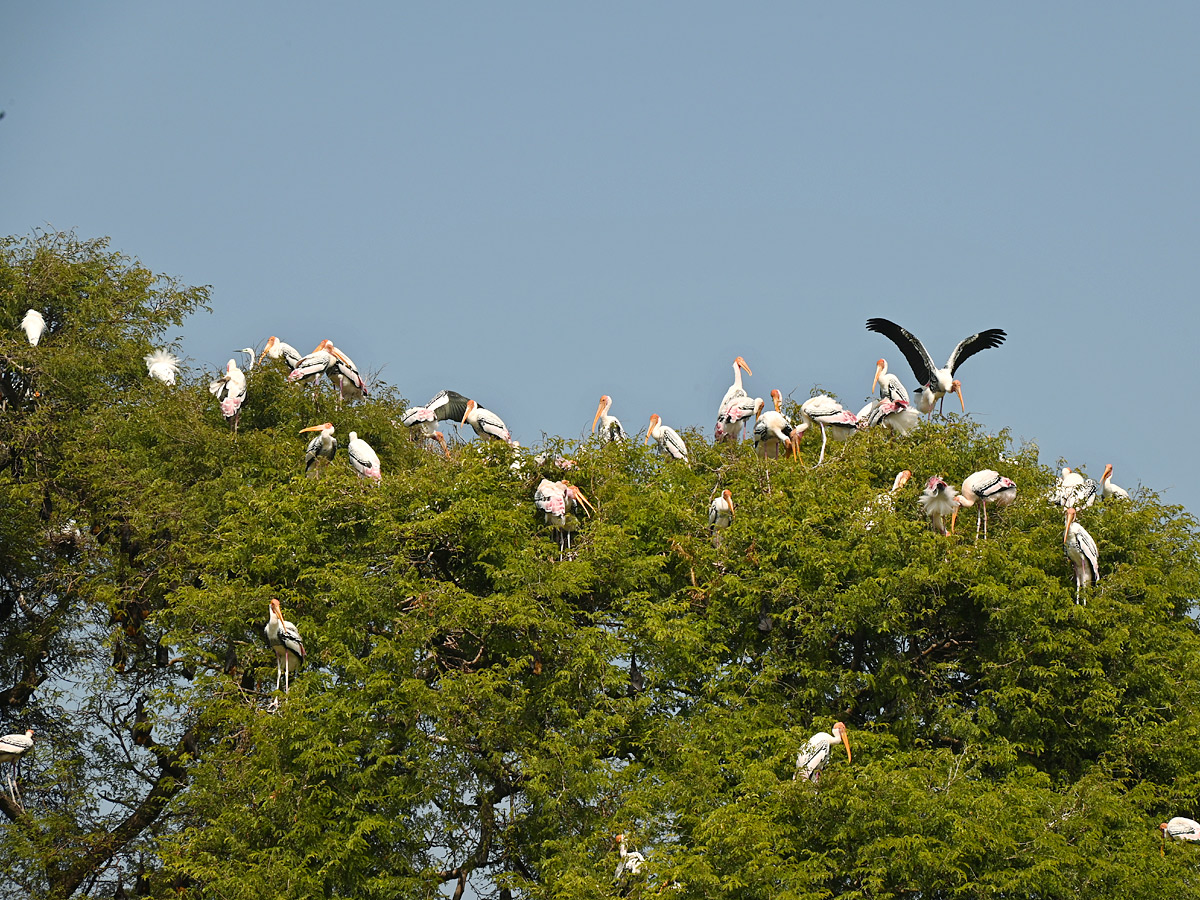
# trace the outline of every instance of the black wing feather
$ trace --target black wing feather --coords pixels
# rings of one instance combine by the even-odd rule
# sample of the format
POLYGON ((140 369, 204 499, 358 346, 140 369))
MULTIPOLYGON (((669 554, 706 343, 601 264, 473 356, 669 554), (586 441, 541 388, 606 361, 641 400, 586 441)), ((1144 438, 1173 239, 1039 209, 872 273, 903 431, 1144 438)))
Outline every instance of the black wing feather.
POLYGON ((909 364, 919 384, 929 384, 933 379, 936 367, 925 347, 915 336, 898 324, 883 318, 872 318, 867 320, 866 326, 867 330, 884 335, 890 339, 901 350, 909 364))
POLYGON ((947 366, 953 374, 964 361, 979 352, 983 350, 1000 346, 1006 339, 1006 333, 1003 329, 992 328, 970 336, 961 341, 955 348, 947 362, 947 366))
POLYGON ((469 398, 455 391, 449 390, 443 390, 433 397, 425 406, 430 409, 434 410, 438 420, 443 421, 451 420, 460 423, 466 414, 469 398))

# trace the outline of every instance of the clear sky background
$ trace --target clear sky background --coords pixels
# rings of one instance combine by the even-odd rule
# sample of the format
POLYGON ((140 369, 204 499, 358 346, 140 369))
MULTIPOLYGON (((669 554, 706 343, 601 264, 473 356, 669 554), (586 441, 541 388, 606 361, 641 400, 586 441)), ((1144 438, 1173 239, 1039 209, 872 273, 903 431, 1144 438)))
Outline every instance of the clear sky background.
POLYGON ((79 3, 6 3, 0 25, 0 234, 28 234, 39 227, 111 238, 113 247, 190 284, 211 284, 214 310, 188 321, 181 346, 193 373, 217 372, 235 349, 277 335, 307 352, 326 336, 414 403, 448 386, 498 411, 523 445, 586 433, 602 392, 632 432, 657 411, 671 426, 711 428, 738 353, 752 365, 751 396, 776 388, 803 400, 818 383, 857 410, 881 355, 914 387, 900 352, 863 326, 869 316, 892 318, 923 338, 939 365, 960 338, 989 326, 1008 330, 1008 343, 970 359, 959 372, 969 410, 990 432, 1003 428, 1098 478, 1108 461, 1125 488, 1144 484, 1197 510, 1195 354, 1200 253, 1200 4, 838 3, 79 3))

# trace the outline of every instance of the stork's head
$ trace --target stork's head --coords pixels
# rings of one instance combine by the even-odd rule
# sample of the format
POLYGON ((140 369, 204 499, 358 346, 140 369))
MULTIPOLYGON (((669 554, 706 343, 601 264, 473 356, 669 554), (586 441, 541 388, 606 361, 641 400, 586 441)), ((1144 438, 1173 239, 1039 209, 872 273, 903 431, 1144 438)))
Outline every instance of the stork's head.
POLYGON ((887 365, 886 360, 881 358, 877 362, 876 371, 871 390, 873 393, 879 381, 887 371, 887 365))
POLYGON ((303 434, 303 433, 316 431, 321 432, 328 430, 331 435, 335 430, 335 429, 332 423, 327 422, 322 424, 306 427, 305 429, 301 429, 299 433, 303 434))
POLYGON ((772 389, 770 393, 776 412, 782 413, 782 395, 779 389, 772 389))
POLYGON ((606 414, 611 407, 612 401, 610 395, 602 395, 592 424, 592 433, 595 433, 596 427, 602 416, 606 414))
POLYGON ((730 517, 732 519, 734 515, 734 505, 731 492, 728 488, 722 491, 722 496, 728 505, 730 517))
POLYGON ((911 478, 912 474, 910 470, 903 470, 897 474, 893 484, 892 491, 897 491, 903 488, 911 478))
POLYGON ((272 615, 282 620, 283 617, 280 603, 277 598, 271 598, 269 604, 269 608, 272 615))
POLYGON ((583 494, 579 488, 564 480, 561 483, 565 489, 566 496, 582 507, 590 513, 594 513, 594 508, 583 494))
POLYGON ((743 357, 739 356, 735 358, 733 365, 739 367, 745 371, 747 375, 752 375, 752 372, 743 357))
POLYGON ((450 452, 444 434, 440 431, 434 431, 432 435, 433 439, 437 441, 440 444, 444 454, 447 459, 451 458, 450 452))
POLYGON ((958 395, 963 412, 965 413, 965 402, 963 398, 961 387, 961 382, 955 378, 951 385, 951 391, 958 395))
POLYGON ((472 399, 467 401, 468 402, 462 419, 459 424, 465 424, 467 421, 469 416, 474 410, 478 408, 478 404, 472 399))
POLYGON ((649 421, 646 439, 646 443, 649 444, 651 437, 651 433, 661 424, 661 417, 657 414, 652 414, 649 421))
POLYGON ((1111 477, 1113 470, 1112 464, 1106 464, 1104 472, 1102 477, 1102 481, 1107 480, 1111 477))
POLYGON ((280 353, 279 349, 280 341, 276 336, 270 336, 263 351, 259 358, 260 363, 268 356, 274 359, 278 357, 280 353))
POLYGON ((758 398, 755 404, 754 416, 756 421, 760 416, 765 408, 765 400, 758 398))
POLYGON ((840 739, 846 749, 848 762, 852 759, 847 730, 845 724, 841 722, 836 722, 833 728, 833 734, 840 739))

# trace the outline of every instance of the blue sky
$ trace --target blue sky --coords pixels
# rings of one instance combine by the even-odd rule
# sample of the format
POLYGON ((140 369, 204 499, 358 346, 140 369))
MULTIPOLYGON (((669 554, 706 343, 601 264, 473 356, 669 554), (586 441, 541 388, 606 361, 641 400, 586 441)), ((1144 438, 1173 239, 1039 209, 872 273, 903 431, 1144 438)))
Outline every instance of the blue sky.
POLYGON ((858 408, 881 355, 913 386, 899 352, 862 326, 871 315, 895 319, 923 338, 940 363, 960 337, 989 326, 1007 329, 1010 340, 960 369, 968 409, 988 428, 1037 442, 1046 463, 1062 458, 1098 477, 1107 461, 1127 488, 1143 483, 1196 510, 1193 298, 1200 279, 1200 53, 1200 7, 1193 4, 722 4, 687 2, 583 4, 47 3, 6 5, 0 21, 0 233, 50 228, 101 236, 155 270, 213 288, 214 310, 187 323, 182 346, 194 373, 216 372, 235 349, 275 334, 306 351, 327 336, 415 403, 446 386, 476 397, 503 416, 522 444, 585 432, 602 392, 631 431, 657 412, 676 429, 698 424, 708 436, 738 353, 752 365, 751 395, 778 388, 802 400, 817 383, 858 408))

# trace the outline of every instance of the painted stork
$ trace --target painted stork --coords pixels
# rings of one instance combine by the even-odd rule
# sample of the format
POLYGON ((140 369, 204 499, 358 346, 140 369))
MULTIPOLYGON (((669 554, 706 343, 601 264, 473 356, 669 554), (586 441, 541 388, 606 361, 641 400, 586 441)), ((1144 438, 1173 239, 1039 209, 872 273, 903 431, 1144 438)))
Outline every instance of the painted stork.
POLYGON ((717 442, 728 441, 736 443, 740 442, 745 424, 755 416, 757 408, 765 402, 760 398, 751 398, 744 394, 732 401, 718 417, 713 440, 717 442))
POLYGON ((1076 583, 1076 602, 1080 603, 1080 590, 1099 581, 1099 565, 1097 544, 1085 528, 1076 521, 1076 508, 1067 509, 1065 516, 1064 547, 1066 554, 1072 565, 1076 583))
POLYGON ((895 507, 895 499, 898 494, 905 486, 911 478, 912 474, 910 470, 901 470, 895 477, 891 488, 873 498, 864 508, 865 529, 869 531, 874 527, 876 517, 881 514, 893 512, 895 507))
POLYGON ((756 422, 753 433, 755 452, 762 457, 777 457, 781 445, 790 447, 794 455, 798 455, 796 446, 790 442, 793 431, 792 423, 782 413, 782 395, 778 389, 772 389, 771 395, 775 410, 765 410, 765 401, 758 400, 756 406, 756 422))
MULTIPOLYGON (((865 419, 865 427, 871 428, 881 424, 891 429, 902 437, 906 436, 914 430, 919 423, 919 413, 908 402, 901 400, 894 400, 885 398, 873 402, 870 406, 870 410, 865 419)), ((860 412, 860 421, 864 418, 860 412)))
POLYGON ((480 406, 473 400, 468 400, 463 416, 459 424, 470 424, 477 436, 490 438, 511 444, 511 434, 500 417, 493 412, 480 406))
POLYGON ((620 858, 614 875, 613 882, 618 883, 629 877, 637 875, 640 869, 645 864, 645 856, 639 852, 627 850, 626 837, 623 833, 616 836, 620 858))
POLYGON ((534 502, 536 507, 545 514, 545 520, 555 531, 560 547, 560 560, 563 549, 570 551, 571 540, 568 515, 574 507, 590 513, 595 511, 580 489, 566 481, 553 481, 543 478, 535 489, 534 502))
POLYGON ((676 459, 688 462, 688 450, 680 435, 673 429, 663 424, 658 414, 651 414, 646 439, 648 445, 651 439, 657 441, 660 451, 676 459))
POLYGON ((371 478, 377 483, 381 482, 381 464, 378 456, 371 446, 364 440, 358 438, 357 433, 352 431, 349 435, 346 452, 352 466, 360 478, 371 478))
POLYGON ((721 532, 729 527, 732 523, 735 513, 732 495, 730 489, 725 489, 720 496, 712 498, 708 510, 709 531, 712 537, 713 546, 719 548, 721 544, 721 532))
POLYGON ((879 398, 895 401, 901 401, 907 405, 911 402, 908 394, 899 377, 893 374, 889 373, 887 361, 881 357, 877 362, 876 372, 872 387, 873 393, 878 385, 879 393, 879 398))
POLYGON ((21 327, 25 332, 31 346, 37 346, 46 329, 46 322, 42 314, 38 311, 31 308, 26 313, 21 323, 21 327))
POLYGON ((1113 483, 1111 479, 1113 468, 1112 464, 1106 464, 1101 483, 1102 497, 1106 500, 1115 498, 1118 499, 1131 500, 1130 494, 1123 488, 1113 483))
POLYGON ((612 404, 612 398, 606 394, 601 396, 599 403, 592 425, 592 433, 596 434, 597 424, 600 428, 600 440, 605 443, 626 440, 628 436, 623 429, 620 420, 608 414, 612 404))
POLYGON ((857 430, 859 423, 856 415, 842 407, 838 402, 828 395, 819 395, 801 403, 800 410, 802 422, 793 432, 792 440, 798 442, 814 422, 820 426, 822 435, 822 444, 818 464, 822 463, 829 435, 840 441, 845 441, 857 430))
POLYGON ((322 460, 326 464, 331 463, 335 456, 338 446, 338 442, 334 435, 335 428, 332 423, 327 422, 322 424, 311 426, 301 430, 301 434, 309 432, 320 432, 311 439, 306 448, 305 459, 305 472, 308 477, 320 477, 322 466, 322 460))
POLYGON ((236 436, 241 407, 246 397, 247 387, 245 374, 237 365, 235 359, 230 359, 227 364, 225 375, 211 382, 209 388, 210 392, 220 400, 221 411, 227 421, 231 422, 234 435, 236 436))
POLYGON ((329 374, 337 386, 339 399, 344 401, 350 399, 356 391, 363 397, 369 396, 368 386, 362 378, 356 365, 344 352, 331 344, 330 351, 332 358, 329 374))
POLYGON ((1051 502, 1064 508, 1073 507, 1077 509, 1091 507, 1101 492, 1101 488, 1093 479, 1087 478, 1077 472, 1072 471, 1069 467, 1064 467, 1056 481, 1051 497, 1051 502))
POLYGON ((27 729, 23 734, 15 733, 0 737, 0 763, 9 762, 11 766, 6 774, 6 779, 11 797, 14 803, 18 802, 17 780, 22 756, 31 749, 34 743, 34 729, 27 729))
POLYGON ((958 367, 970 357, 983 350, 1000 346, 1006 338, 1006 332, 1001 329, 989 329, 965 338, 957 344, 944 367, 938 369, 923 344, 907 330, 892 321, 882 318, 870 318, 866 324, 867 330, 881 334, 893 341, 904 355, 921 387, 917 389, 918 396, 917 405, 922 412, 931 412, 935 402, 944 398, 945 393, 952 392, 957 393, 964 413, 965 409, 960 383, 953 378, 958 367))
POLYGON ((978 540, 980 526, 982 522, 983 536, 987 540, 987 510, 989 503, 999 507, 1009 506, 1016 500, 1017 488, 1013 481, 993 470, 981 470, 970 475, 963 481, 961 491, 955 498, 957 506, 952 515, 951 531, 953 535, 958 507, 973 507, 978 501, 980 510, 977 520, 977 529, 976 540, 978 540))
POLYGON ((1200 840, 1200 822, 1184 817, 1174 817, 1158 826, 1164 838, 1168 835, 1178 840, 1191 841, 1200 840))
POLYGON ((939 476, 935 475, 929 478, 921 496, 918 501, 929 519, 931 527, 942 535, 948 534, 945 522, 946 517, 953 517, 957 507, 955 488, 939 476))
POLYGON ((848 763, 851 759, 851 751, 845 724, 838 721, 833 727, 833 733, 820 732, 812 736, 797 757, 795 774, 793 780, 802 777, 815 783, 819 781, 819 775, 830 759, 832 746, 841 742, 846 748, 848 763))
POLYGON ((288 343, 280 341, 276 336, 270 336, 266 345, 259 358, 260 364, 268 357, 274 360, 283 359, 289 370, 296 369, 303 357, 301 353, 288 343))
MULTIPOLYGON (((451 421, 460 425, 466 414, 469 398, 453 390, 441 390, 420 409, 426 410, 433 414, 433 421, 451 421)), ((406 418, 414 410, 410 410, 405 413, 406 418)))
POLYGON ((305 657, 305 649, 297 627, 283 618, 280 602, 275 598, 271 598, 269 605, 270 618, 265 628, 268 643, 275 652, 277 663, 277 679, 275 690, 279 690, 279 682, 283 680, 285 692, 290 689, 290 675, 300 669, 305 657))
POLYGON ((313 351, 299 360, 286 378, 291 382, 302 380, 309 381, 314 387, 314 392, 322 374, 332 369, 334 365, 333 346, 332 341, 326 339, 321 341, 313 351))
POLYGON ((729 406, 738 398, 747 395, 742 385, 741 370, 745 371, 748 376, 753 374, 742 356, 737 356, 733 362, 733 383, 726 392, 717 410, 718 419, 729 406))
POLYGON ((149 376, 158 380, 167 385, 171 386, 175 385, 179 366, 179 359, 171 353, 164 350, 159 350, 143 357, 147 367, 149 376))

